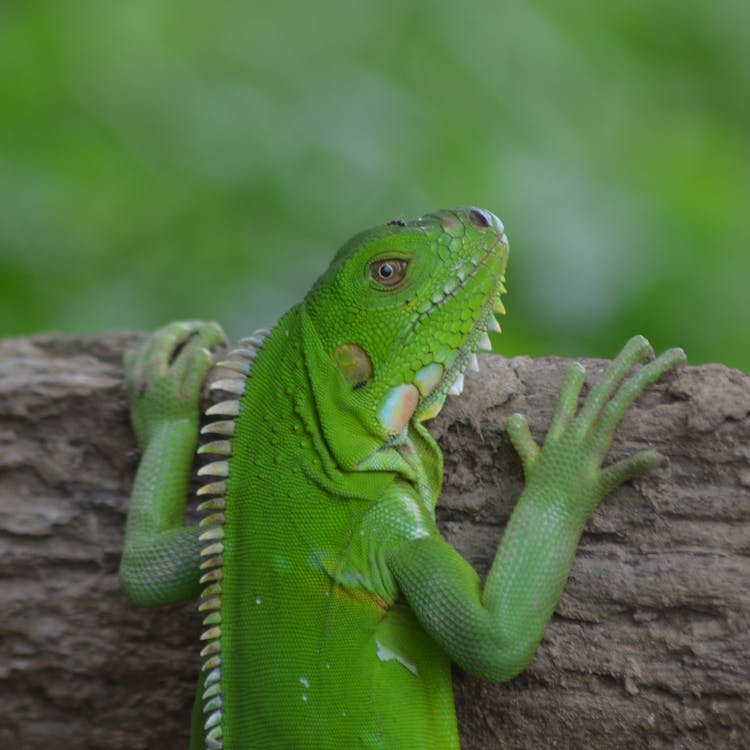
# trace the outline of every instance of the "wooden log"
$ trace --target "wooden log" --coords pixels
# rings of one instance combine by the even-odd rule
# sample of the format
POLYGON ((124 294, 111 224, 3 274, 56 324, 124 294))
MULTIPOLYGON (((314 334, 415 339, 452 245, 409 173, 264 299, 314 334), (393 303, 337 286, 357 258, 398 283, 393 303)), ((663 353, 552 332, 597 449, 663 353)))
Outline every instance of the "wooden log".
MULTIPOLYGON (((607 498, 587 526, 567 588, 532 665, 523 675, 507 684, 489 684, 455 671, 456 696, 464 750, 495 748, 745 748, 750 746, 750 377, 718 365, 685 368, 647 390, 620 425, 609 457, 614 460, 649 446, 669 456, 668 465, 619 489, 607 498)), ((0 748, 129 750, 186 748, 198 653, 199 624, 194 603, 153 610, 133 609, 119 591, 117 576, 129 489, 138 458, 125 403, 120 362, 122 350, 139 336, 123 333, 96 337, 41 336, 0 341, 0 705, 0 748)), ((568 361, 556 358, 508 360, 491 355, 481 358, 481 372, 467 374, 465 395, 452 399, 431 426, 446 455, 445 485, 438 518, 445 535, 483 575, 487 571, 504 524, 522 488, 522 471, 505 433, 505 419, 516 410, 528 415, 534 436, 543 436, 568 361)), ((601 375, 606 361, 585 361, 591 382, 601 375)))

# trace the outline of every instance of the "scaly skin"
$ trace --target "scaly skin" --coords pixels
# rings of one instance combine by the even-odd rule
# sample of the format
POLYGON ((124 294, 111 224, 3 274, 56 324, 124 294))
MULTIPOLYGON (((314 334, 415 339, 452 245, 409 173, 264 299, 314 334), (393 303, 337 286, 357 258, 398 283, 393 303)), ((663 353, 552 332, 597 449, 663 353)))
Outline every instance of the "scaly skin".
POLYGON ((660 455, 647 451, 602 469, 616 424, 644 387, 685 360, 681 350, 671 350, 626 378, 631 368, 651 355, 646 339, 634 337, 577 411, 585 371, 577 364, 568 372, 545 444, 539 448, 519 414, 508 421, 508 432, 524 464, 527 485, 508 524, 483 588, 475 572, 440 536, 433 517, 442 479, 442 454, 422 423, 438 412, 449 389, 460 392, 463 373, 500 311, 508 246, 500 222, 488 212, 470 208, 439 212, 408 223, 396 222, 358 235, 343 247, 303 302, 291 309, 263 341, 251 339, 225 363, 237 379, 217 384, 234 396, 208 412, 221 418, 203 429, 220 437, 199 450, 219 458, 198 471, 212 481, 200 491, 208 515, 200 529, 184 526, 186 491, 198 429, 198 395, 222 332, 214 324, 171 324, 125 360, 133 422, 143 455, 133 490, 121 575, 125 591, 136 604, 155 605, 195 596, 203 583, 204 663, 193 719, 191 748, 337 750, 372 748, 441 750, 459 748, 450 680, 450 660, 487 679, 509 680, 529 662, 565 585, 585 521, 610 489, 660 463, 660 455))

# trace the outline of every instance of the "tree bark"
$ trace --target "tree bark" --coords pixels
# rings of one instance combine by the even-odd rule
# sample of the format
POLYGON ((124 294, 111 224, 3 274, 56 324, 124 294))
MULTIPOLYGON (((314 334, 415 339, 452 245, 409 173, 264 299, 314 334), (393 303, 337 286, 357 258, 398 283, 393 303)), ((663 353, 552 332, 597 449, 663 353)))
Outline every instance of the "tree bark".
MULTIPOLYGON (((718 365, 685 368, 648 389, 621 423, 609 456, 612 461, 649 446, 670 458, 664 467, 623 487, 608 497, 587 526, 568 585, 533 663, 523 675, 507 684, 488 684, 455 671, 456 697, 464 750, 495 748, 747 748, 750 738, 750 377, 718 365)), ((120 357, 137 334, 81 338, 46 335, 0 342, 0 699, 0 748, 186 749, 200 629, 194 604, 153 610, 133 609, 119 591, 117 575, 129 489, 138 458, 124 398, 120 357)), ((480 374, 468 373, 464 397, 452 398, 431 426, 446 455, 445 484, 438 517, 445 535, 483 575, 487 571, 503 527, 522 487, 522 471, 505 432, 505 421, 512 412, 527 413, 534 436, 542 438, 568 361, 556 358, 507 360, 493 355, 482 358, 480 374)), ((600 376, 607 362, 585 362, 591 382, 600 376)))

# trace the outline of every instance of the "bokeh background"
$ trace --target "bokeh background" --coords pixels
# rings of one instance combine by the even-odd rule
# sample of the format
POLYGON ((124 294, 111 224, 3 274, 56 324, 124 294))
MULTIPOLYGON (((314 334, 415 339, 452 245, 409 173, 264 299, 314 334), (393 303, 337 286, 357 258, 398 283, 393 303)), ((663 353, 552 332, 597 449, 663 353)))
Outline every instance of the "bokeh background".
POLYGON ((660 349, 680 343, 694 363, 718 361, 750 371, 750 4, 745 0, 662 0, 467 2, 457 0, 273 3, 130 0, 126 2, 6 0, 0 1, 0 337, 49 330, 77 333, 127 328, 152 329, 173 318, 216 318, 234 338, 271 322, 303 293, 350 234, 389 219, 471 202, 501 215, 511 240, 508 310, 496 348, 506 354, 613 355, 627 336, 641 331, 660 349))

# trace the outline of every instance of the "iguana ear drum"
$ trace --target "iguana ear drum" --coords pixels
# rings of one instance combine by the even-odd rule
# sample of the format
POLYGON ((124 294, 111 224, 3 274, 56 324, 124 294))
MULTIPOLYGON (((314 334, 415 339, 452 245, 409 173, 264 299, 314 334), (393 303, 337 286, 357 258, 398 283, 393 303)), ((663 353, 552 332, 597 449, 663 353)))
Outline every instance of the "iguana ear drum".
POLYGON ((341 372, 345 378, 355 389, 363 386, 371 381, 373 374, 373 370, 372 363, 368 354, 359 346, 355 344, 342 344, 334 351, 334 357, 341 372))

